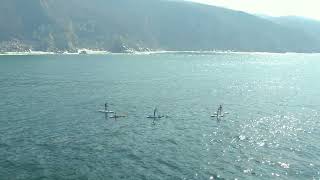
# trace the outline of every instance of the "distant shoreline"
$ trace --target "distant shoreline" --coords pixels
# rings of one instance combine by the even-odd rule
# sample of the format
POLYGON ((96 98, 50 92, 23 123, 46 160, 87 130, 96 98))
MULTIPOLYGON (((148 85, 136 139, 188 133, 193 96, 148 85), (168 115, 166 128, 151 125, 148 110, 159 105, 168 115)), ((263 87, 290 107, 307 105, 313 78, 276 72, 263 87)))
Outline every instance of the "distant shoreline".
POLYGON ((76 55, 93 54, 110 54, 110 52, 106 51, 101 51, 86 49, 80 49, 76 52, 63 52, 59 53, 55 52, 37 51, 33 51, 17 52, 0 52, 0 55, 6 55, 11 56, 9 55, 16 56, 23 55, 21 56, 30 55, 76 55))
POLYGON ((0 52, 0 56, 26 56, 47 55, 111 55, 124 54, 141 55, 162 54, 191 54, 195 55, 197 54, 201 55, 220 54, 320 54, 320 53, 310 53, 290 52, 249 52, 229 51, 167 51, 163 50, 157 51, 135 51, 127 52, 115 53, 107 51, 103 51, 91 50, 87 49, 85 50, 80 50, 77 52, 73 53, 67 52, 59 53, 53 52, 37 51, 17 52, 0 52))

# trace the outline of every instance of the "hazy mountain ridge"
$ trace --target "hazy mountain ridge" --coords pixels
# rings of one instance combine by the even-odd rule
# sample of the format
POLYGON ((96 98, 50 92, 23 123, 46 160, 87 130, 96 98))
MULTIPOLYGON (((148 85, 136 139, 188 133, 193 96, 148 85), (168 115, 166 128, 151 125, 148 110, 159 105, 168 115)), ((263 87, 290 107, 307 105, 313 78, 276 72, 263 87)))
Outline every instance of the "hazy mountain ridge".
POLYGON ((29 49, 48 51, 73 51, 79 48, 86 48, 106 50, 116 52, 121 52, 127 49, 142 50, 156 49, 169 50, 223 50, 246 51, 282 52, 320 52, 320 40, 317 36, 318 31, 311 28, 307 31, 300 28, 290 26, 286 23, 258 17, 242 12, 211 6, 188 2, 184 2, 160 0, 93 0, 89 1, 85 0, 2 0, 0 10, 0 50, 7 51, 11 49, 21 51, 29 49))
POLYGON ((301 17, 297 16, 287 16, 279 17, 263 16, 264 18, 269 20, 280 25, 281 25, 296 29, 301 30, 310 35, 314 38, 320 40, 320 21, 308 18, 301 17))

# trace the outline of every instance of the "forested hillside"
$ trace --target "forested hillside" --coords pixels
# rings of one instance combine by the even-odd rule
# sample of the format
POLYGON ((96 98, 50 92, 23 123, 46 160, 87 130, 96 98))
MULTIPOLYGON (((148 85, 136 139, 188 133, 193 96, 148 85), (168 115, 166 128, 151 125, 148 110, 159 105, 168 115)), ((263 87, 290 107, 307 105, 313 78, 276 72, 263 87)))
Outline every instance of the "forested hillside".
POLYGON ((23 51, 29 49, 47 51, 73 51, 79 48, 87 48, 105 50, 116 52, 122 52, 128 49, 141 50, 227 50, 242 51, 293 52, 320 52, 320 41, 317 31, 310 28, 307 32, 299 28, 293 27, 281 22, 262 18, 242 12, 211 6, 181 1, 154 0, 28 0, 1 0, 0 13, 0 51, 23 51))

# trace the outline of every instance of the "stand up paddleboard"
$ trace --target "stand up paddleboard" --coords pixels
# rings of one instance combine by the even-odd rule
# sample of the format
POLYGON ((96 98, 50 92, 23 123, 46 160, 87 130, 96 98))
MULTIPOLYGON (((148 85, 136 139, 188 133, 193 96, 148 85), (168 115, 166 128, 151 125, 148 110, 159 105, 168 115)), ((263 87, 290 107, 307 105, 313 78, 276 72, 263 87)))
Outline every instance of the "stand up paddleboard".
POLYGON ((123 118, 127 116, 123 115, 117 115, 115 112, 113 116, 109 116, 109 118, 115 118, 113 119, 119 118, 123 118))
POLYGON ((229 112, 224 112, 223 114, 219 115, 218 114, 217 112, 212 115, 210 116, 213 117, 223 117, 227 114, 229 114, 229 112))
POLYGON ((157 108, 155 108, 153 114, 154 115, 150 115, 145 118, 154 119, 160 119, 166 117, 168 117, 163 115, 158 115, 158 111, 157 108))
POLYGON ((123 118, 127 116, 122 115, 118 115, 116 116, 109 116, 109 118, 116 118, 114 119, 119 118, 123 118))
POLYGON ((110 113, 114 113, 114 111, 102 110, 98 110, 98 112, 104 113, 108 113, 106 114, 110 113))
POLYGON ((112 111, 108 110, 108 103, 105 103, 105 109, 103 110, 98 110, 98 112, 109 114, 110 113, 114 113, 114 111, 112 111))
POLYGON ((147 118, 154 119, 160 119, 166 117, 164 116, 147 116, 147 118))
POLYGON ((227 114, 230 114, 227 112, 223 112, 223 108, 222 105, 219 105, 219 107, 217 111, 218 112, 216 112, 212 115, 210 116, 213 117, 222 118, 223 117, 227 114))

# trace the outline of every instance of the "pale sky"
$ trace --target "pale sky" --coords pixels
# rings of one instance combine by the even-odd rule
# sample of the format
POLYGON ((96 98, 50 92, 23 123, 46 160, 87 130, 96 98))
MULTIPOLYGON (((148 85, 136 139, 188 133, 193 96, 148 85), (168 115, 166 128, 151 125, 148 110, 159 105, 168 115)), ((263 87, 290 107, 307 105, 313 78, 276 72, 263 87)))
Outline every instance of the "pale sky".
POLYGON ((189 0, 191 1, 209 4, 213 5, 226 7, 232 9, 234 9, 256 14, 262 14, 274 16, 284 16, 293 15, 307 17, 315 19, 320 20, 320 0, 189 0))

